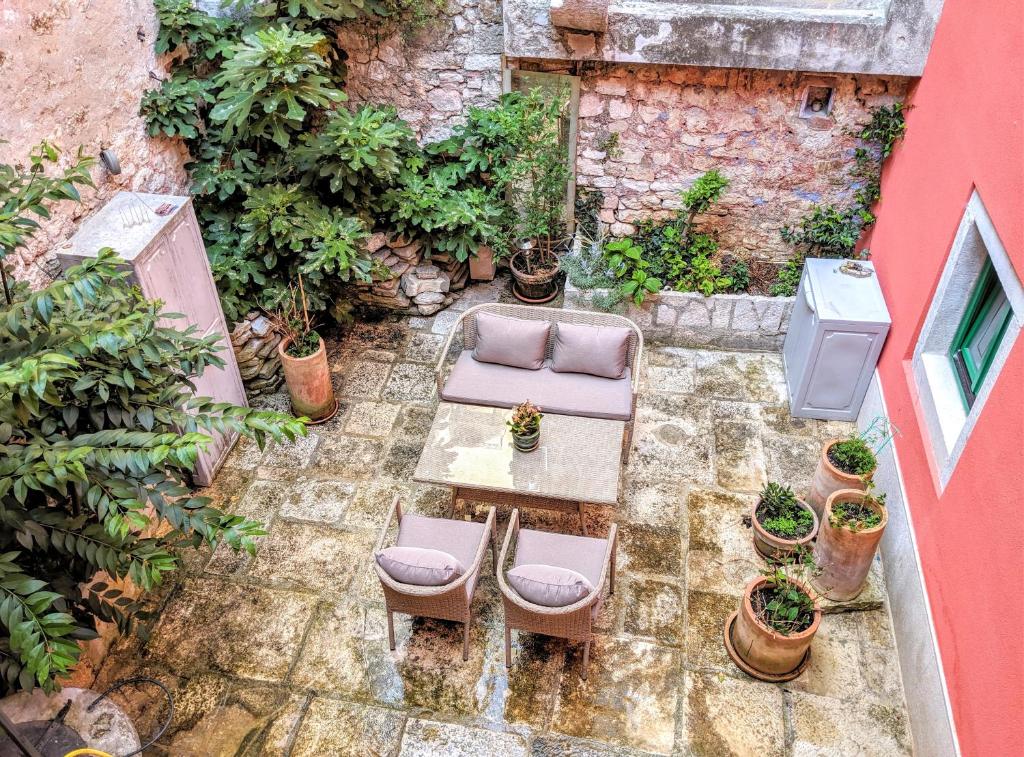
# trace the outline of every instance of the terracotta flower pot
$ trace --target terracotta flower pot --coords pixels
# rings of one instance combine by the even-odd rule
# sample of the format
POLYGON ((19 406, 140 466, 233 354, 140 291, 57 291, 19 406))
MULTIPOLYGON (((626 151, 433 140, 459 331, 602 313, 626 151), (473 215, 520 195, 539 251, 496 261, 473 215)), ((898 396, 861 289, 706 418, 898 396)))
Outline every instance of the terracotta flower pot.
POLYGON ((476 281, 489 281, 493 280, 496 274, 496 265, 493 250, 489 245, 480 245, 476 255, 470 256, 469 263, 470 278, 476 281))
MULTIPOLYGON (((726 645, 730 655, 745 672, 763 680, 775 681, 790 680, 802 671, 808 659, 810 646, 820 625, 822 613, 816 599, 814 605, 815 609, 813 621, 809 627, 797 633, 787 636, 761 623, 756 617, 751 600, 754 593, 766 585, 767 578, 758 577, 749 582, 744 591, 738 612, 726 625, 726 645)), ((810 596, 810 590, 798 582, 794 582, 810 596)))
POLYGON ((842 439, 831 439, 824 444, 813 478, 810 492, 807 501, 821 521, 826 501, 833 492, 845 489, 855 489, 864 490, 866 486, 866 481, 872 478, 874 470, 864 476, 846 473, 834 466, 828 456, 828 450, 842 439))
POLYGON ((855 598, 862 590, 887 522, 887 512, 885 506, 873 501, 865 501, 865 492, 857 489, 835 491, 827 500, 814 552, 814 558, 820 572, 811 579, 812 585, 827 598, 837 601, 845 601, 855 598), (831 516, 833 506, 840 502, 853 502, 863 504, 881 515, 881 521, 878 526, 860 531, 853 531, 848 528, 833 526, 831 516))
POLYGON ((797 500, 798 506, 812 514, 813 524, 811 531, 803 537, 794 540, 790 540, 773 535, 765 529, 758 520, 757 513, 760 501, 753 506, 751 513, 754 546, 761 555, 767 558, 779 559, 809 545, 818 533, 819 527, 819 520, 817 515, 809 505, 801 500, 797 500))
POLYGON ((514 279, 513 294, 521 301, 532 304, 546 303, 552 300, 558 295, 558 285, 556 279, 559 271, 557 265, 553 265, 549 268, 531 273, 527 272, 526 259, 523 252, 518 252, 509 260, 509 266, 514 279))
POLYGON ((293 339, 285 338, 278 346, 278 354, 282 364, 294 415, 309 417, 313 423, 327 420, 336 413, 338 405, 334 394, 324 341, 320 339, 318 351, 306 357, 296 358, 287 354, 286 349, 293 339))

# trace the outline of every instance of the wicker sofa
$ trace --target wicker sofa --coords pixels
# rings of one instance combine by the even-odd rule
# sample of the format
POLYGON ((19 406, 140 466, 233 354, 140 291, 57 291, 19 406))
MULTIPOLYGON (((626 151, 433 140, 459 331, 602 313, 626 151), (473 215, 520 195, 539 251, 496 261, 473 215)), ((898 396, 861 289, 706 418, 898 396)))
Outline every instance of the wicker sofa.
POLYGON ((442 401, 510 408, 528 399, 541 407, 545 413, 610 419, 624 422, 623 459, 627 461, 631 444, 643 343, 641 330, 629 319, 613 314, 486 302, 464 312, 452 327, 436 367, 437 392, 442 401), (476 319, 481 312, 518 319, 547 321, 555 324, 548 341, 546 357, 551 358, 558 323, 566 323, 593 326, 626 327, 630 332, 624 376, 614 379, 579 373, 554 372, 547 364, 537 371, 476 361, 472 355, 476 342, 476 319), (450 356, 455 339, 461 333, 461 350, 452 362, 450 356))

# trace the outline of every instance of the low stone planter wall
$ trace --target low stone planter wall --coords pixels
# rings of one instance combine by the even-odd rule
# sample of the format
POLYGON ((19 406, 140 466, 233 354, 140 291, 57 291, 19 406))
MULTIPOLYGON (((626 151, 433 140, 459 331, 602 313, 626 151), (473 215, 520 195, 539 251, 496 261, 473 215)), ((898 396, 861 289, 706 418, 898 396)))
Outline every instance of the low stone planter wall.
MULTIPOLYGON (((616 308, 639 325, 645 337, 653 342, 690 347, 711 347, 779 352, 782 348, 794 304, 795 297, 773 297, 741 294, 704 296, 698 293, 686 292, 663 292, 646 299, 642 306, 624 302, 616 308)), ((583 291, 566 282, 563 308, 594 309, 592 303, 595 295, 608 295, 606 290, 583 291)))
POLYGON ((459 297, 458 292, 464 288, 469 278, 468 263, 456 261, 451 255, 435 252, 428 260, 424 260, 422 242, 378 231, 368 239, 367 246, 372 256, 391 269, 391 274, 388 278, 368 284, 357 284, 358 299, 366 305, 419 316, 430 316, 450 305, 459 297))
POLYGON ((280 360, 277 353, 277 347, 283 337, 273 329, 270 320, 264 315, 258 312, 251 312, 234 325, 230 337, 231 344, 236 356, 242 380, 249 395, 268 394, 274 393, 283 381, 280 360))

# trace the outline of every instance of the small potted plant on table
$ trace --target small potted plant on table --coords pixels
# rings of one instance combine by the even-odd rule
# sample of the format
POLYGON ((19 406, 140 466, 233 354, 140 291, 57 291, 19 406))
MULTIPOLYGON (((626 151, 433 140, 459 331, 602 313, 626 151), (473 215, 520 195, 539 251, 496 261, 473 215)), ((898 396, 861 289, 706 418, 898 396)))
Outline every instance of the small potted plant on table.
POLYGON ((812 584, 828 598, 835 601, 847 601, 855 598, 862 590, 887 523, 887 513, 884 494, 875 495, 873 483, 866 490, 850 489, 836 491, 828 498, 813 556, 820 570, 812 577, 812 584))
POLYGON ((877 458, 865 439, 857 436, 853 436, 846 439, 832 439, 825 443, 815 471, 807 501, 821 520, 826 501, 833 492, 844 489, 857 489, 864 490, 877 469, 877 458))
POLYGON ((334 416, 338 409, 338 402, 334 394, 324 342, 310 321, 301 274, 298 279, 298 289, 290 285, 288 299, 282 308, 271 317, 283 337, 278 346, 278 353, 284 373, 293 411, 296 416, 309 418, 311 423, 322 423, 334 416))
MULTIPOLYGON (((738 667, 752 677, 771 682, 787 681, 797 677, 805 669, 810 657, 810 646, 821 622, 821 610, 817 598, 806 584, 786 571, 797 568, 795 561, 774 565, 747 584, 738 611, 733 613, 725 623, 724 640, 728 654, 738 667)), ((805 566, 812 563, 808 555, 804 560, 805 566)))
POLYGON ((543 416, 540 409, 527 400, 514 408, 511 417, 507 422, 511 431, 514 448, 521 452, 530 452, 536 449, 539 444, 540 424, 543 416))
POLYGON ((783 558, 806 549, 818 532, 819 524, 817 516, 809 506, 797 498, 790 487, 769 481, 765 486, 751 513, 754 546, 763 557, 774 559, 783 558))

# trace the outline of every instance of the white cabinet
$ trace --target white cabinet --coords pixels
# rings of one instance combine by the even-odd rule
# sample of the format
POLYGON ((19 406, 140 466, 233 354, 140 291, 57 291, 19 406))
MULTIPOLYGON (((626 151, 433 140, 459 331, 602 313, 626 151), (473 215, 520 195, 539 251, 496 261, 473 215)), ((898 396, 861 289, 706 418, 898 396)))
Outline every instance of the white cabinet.
POLYGON ((858 261, 859 272, 844 270, 844 265, 853 261, 808 258, 805 265, 784 347, 784 360, 792 416, 828 420, 855 421, 890 326, 891 320, 871 262, 858 261))
MULTIPOLYGON (((197 327, 196 335, 220 334, 223 349, 216 354, 226 362, 223 368, 207 368, 202 377, 195 381, 198 395, 238 405, 248 405, 233 351, 226 337, 228 331, 190 198, 181 196, 121 192, 81 225, 77 233, 57 251, 62 267, 66 269, 86 258, 94 257, 102 247, 111 247, 130 265, 134 280, 147 298, 163 300, 165 312, 184 314, 185 319, 163 319, 162 325, 183 329, 186 323, 197 327)), ((237 435, 216 438, 199 458, 195 474, 196 483, 203 486, 210 485, 237 435)))

